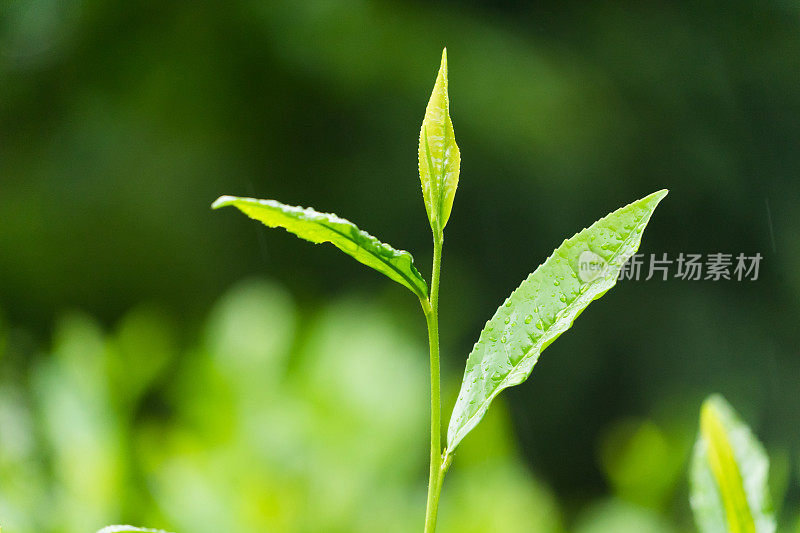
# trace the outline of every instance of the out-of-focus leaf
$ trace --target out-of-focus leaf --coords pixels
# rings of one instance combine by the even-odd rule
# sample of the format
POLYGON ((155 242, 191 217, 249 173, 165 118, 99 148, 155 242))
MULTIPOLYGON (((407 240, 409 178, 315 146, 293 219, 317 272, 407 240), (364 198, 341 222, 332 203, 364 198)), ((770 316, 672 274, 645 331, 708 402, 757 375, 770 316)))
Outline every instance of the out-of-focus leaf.
POLYGON ((36 419, 25 397, 24 390, 19 382, 4 380, 0 383, 0 427, 3 431, 0 435, 0 480, 3 480, 3 489, 0 493, 0 516, 6 531, 44 531, 47 518, 42 513, 42 494, 46 493, 52 482, 49 470, 42 464, 41 451, 36 439, 36 419))
POLYGON ((119 324, 113 337, 108 340, 106 363, 110 384, 110 391, 121 408, 128 409, 133 408, 141 397, 153 384, 171 361, 177 357, 177 345, 173 328, 168 316, 159 310, 148 306, 140 306, 127 314, 119 324))
POLYGON ((612 498, 591 505, 577 520, 573 529, 574 533, 674 533, 678 532, 666 520, 653 510, 636 505, 619 499, 612 498))
POLYGON ((425 206, 431 225, 435 232, 442 232, 449 218, 458 183, 460 166, 460 152, 455 140, 452 122, 449 113, 448 74, 446 49, 444 49, 438 75, 426 111, 420 132, 418 153, 420 177, 425 206))
POLYGON ((314 243, 329 242, 358 261, 381 272, 393 280, 405 286, 421 298, 427 298, 427 284, 414 266, 413 258, 409 252, 398 250, 380 241, 354 224, 333 214, 318 212, 312 209, 286 205, 274 200, 265 200, 228 196, 222 196, 213 203, 212 208, 216 209, 227 206, 234 206, 250 217, 261 222, 270 227, 281 227, 297 236, 314 243))
POLYGON ((248 396, 258 395, 262 401, 266 401, 262 395, 274 393, 278 383, 285 375, 289 351, 297 333, 296 318, 297 310, 290 294, 279 285, 265 280, 252 279, 236 284, 218 301, 211 312, 206 331, 206 346, 213 360, 215 373, 235 377, 236 389, 248 396))
POLYGON ((98 531, 97 533, 120 533, 137 532, 160 533, 169 533, 163 530, 147 528, 142 528, 126 525, 110 525, 112 526, 107 526, 98 531))
POLYGON ((452 473, 442 497, 442 508, 438 533, 559 533, 564 531, 559 506, 552 491, 528 473, 520 461, 513 458, 499 459, 490 450, 483 450, 484 456, 483 462, 463 465, 452 473))
POLYGON ((522 383, 530 374, 542 351, 572 325, 575 318, 594 300, 599 298, 615 285, 621 268, 638 248, 645 228, 654 210, 668 192, 663 189, 614 212, 567 240, 512 293, 486 324, 468 359, 460 392, 449 424, 447 452, 452 453, 461 441, 482 419, 493 399, 504 389, 522 383))
POLYGON ((708 398, 702 406, 700 420, 700 432, 695 448, 692 470, 692 489, 691 502, 698 528, 704 533, 771 533, 776 530, 768 488, 769 460, 761 444, 726 401, 719 394, 708 398))
POLYGON ((120 445, 128 420, 113 408, 104 362, 108 347, 106 338, 99 324, 85 315, 73 314, 60 319, 55 337, 52 357, 40 360, 33 378, 34 391, 41 431, 52 457, 53 487, 54 496, 47 511, 58 517, 60 531, 91 531, 99 524, 107 523, 122 512, 122 502, 119 496, 124 486, 124 459, 120 453, 120 445))
POLYGON ((773 449, 770 450, 769 459, 769 470, 768 489, 771 497, 773 513, 776 517, 780 516, 785 504, 786 494, 793 480, 792 471, 792 463, 790 453, 785 449, 773 449))
POLYGON ((670 500, 678 480, 685 467, 685 448, 676 442, 676 438, 650 420, 641 420, 629 419, 615 422, 610 426, 601 440, 600 451, 601 465, 614 492, 621 499, 641 506, 659 510, 670 500))

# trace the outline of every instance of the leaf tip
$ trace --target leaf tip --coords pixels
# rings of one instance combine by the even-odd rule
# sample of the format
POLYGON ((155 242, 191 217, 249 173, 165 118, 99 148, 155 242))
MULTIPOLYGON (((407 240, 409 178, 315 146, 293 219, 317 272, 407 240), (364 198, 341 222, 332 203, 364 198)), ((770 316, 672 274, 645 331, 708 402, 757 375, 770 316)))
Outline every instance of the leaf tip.
POLYGON ((440 64, 439 75, 437 78, 437 85, 441 81, 444 85, 444 90, 446 94, 447 88, 448 71, 447 54, 447 49, 445 46, 442 51, 441 63, 440 64))
POLYGON ((701 406, 700 413, 700 420, 701 430, 707 427, 709 422, 715 418, 715 406, 718 400, 718 395, 715 394, 708 397, 704 400, 701 406))
POLYGON ((227 195, 223 195, 213 202, 210 209, 218 209, 222 207, 228 206, 234 204, 232 203, 238 199, 233 196, 227 195))
POLYGON ((703 403, 703 407, 709 406, 709 407, 715 404, 723 403, 727 404, 727 402, 721 394, 717 393, 713 393, 706 397, 703 403))
POLYGON ((667 189, 662 189, 652 193, 649 197, 650 199, 656 202, 660 202, 662 200, 669 194, 669 190, 667 189))
POLYGON ((728 410, 732 409, 728 403, 722 395, 718 393, 715 393, 710 395, 704 400, 700 411, 701 427, 718 418, 720 411, 728 410))

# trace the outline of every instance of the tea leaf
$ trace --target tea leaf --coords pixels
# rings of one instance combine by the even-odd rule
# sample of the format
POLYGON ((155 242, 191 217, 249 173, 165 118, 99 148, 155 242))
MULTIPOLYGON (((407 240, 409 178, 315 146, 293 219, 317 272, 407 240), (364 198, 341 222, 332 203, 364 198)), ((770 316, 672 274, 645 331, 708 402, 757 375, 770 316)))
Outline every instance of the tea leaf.
POLYGON ((691 504, 698 527, 702 533, 771 533, 775 531, 775 523, 767 485, 769 460, 761 444, 726 401, 719 394, 706 399, 701 409, 700 432, 695 448, 692 469, 692 489, 691 504))
POLYGON ((449 219, 458 183, 460 166, 460 152, 455 140, 452 122, 449 113, 448 77, 446 48, 444 49, 436 82, 426 109, 425 117, 421 127, 418 152, 420 177, 425 205, 429 220, 435 233, 441 233, 449 219))
POLYGON ((447 454, 452 453, 461 441, 482 419, 493 399, 504 389, 524 382, 530 374, 542 351, 572 325, 573 321, 592 301, 599 298, 615 285, 621 267, 637 251, 644 230, 654 210, 667 191, 663 189, 608 215, 561 244, 550 257, 522 282, 486 324, 468 359, 460 392, 449 424, 447 454))
POLYGON ((264 200, 227 196, 222 196, 213 203, 212 208, 216 209, 230 205, 234 206, 250 217, 261 222, 270 227, 281 227, 303 239, 316 243, 329 242, 358 261, 381 272, 393 280, 405 286, 421 298, 427 298, 427 284, 413 264, 413 258, 409 252, 394 249, 366 232, 361 230, 354 224, 333 214, 316 212, 312 209, 286 205, 274 200, 264 200))

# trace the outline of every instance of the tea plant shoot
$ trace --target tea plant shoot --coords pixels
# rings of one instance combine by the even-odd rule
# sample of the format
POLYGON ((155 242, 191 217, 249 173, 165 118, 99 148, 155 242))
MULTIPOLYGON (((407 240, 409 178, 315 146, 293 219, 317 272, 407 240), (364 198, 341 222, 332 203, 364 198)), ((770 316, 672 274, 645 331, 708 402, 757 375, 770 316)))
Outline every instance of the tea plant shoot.
POLYGON ((447 53, 445 49, 420 130, 418 149, 418 167, 424 206, 432 230, 433 264, 429 285, 416 268, 411 254, 380 241, 354 224, 335 215, 283 204, 277 201, 223 195, 212 204, 214 209, 233 206, 248 216, 272 228, 280 227, 303 239, 316 243, 326 242, 405 287, 419 299, 428 329, 430 368, 430 462, 424 532, 435 532, 439 502, 444 479, 460 443, 482 419, 493 401, 504 389, 524 382, 530 374, 542 351, 567 330, 591 302, 601 297, 616 284, 620 269, 639 247, 643 233, 657 205, 667 194, 666 190, 658 191, 613 212, 566 240, 512 292, 486 324, 468 358, 460 392, 448 426, 446 442, 442 442, 439 334, 439 290, 445 227, 451 218, 459 178, 461 159, 450 114, 447 53), (581 266, 588 252, 595 268, 590 276, 582 275, 581 266))

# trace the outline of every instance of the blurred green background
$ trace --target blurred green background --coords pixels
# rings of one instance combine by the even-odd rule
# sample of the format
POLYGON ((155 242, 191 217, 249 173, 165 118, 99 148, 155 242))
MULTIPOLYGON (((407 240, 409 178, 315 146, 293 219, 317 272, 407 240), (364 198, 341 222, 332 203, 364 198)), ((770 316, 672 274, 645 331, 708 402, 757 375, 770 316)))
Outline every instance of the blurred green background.
POLYGON ((482 427, 466 440, 446 481, 440 519, 442 532, 692 532, 685 474, 700 402, 710 392, 723 392, 759 435, 773 458, 772 482, 783 531, 800 529, 800 358, 800 209, 800 4, 790 1, 674 3, 660 2, 515 2, 199 1, 2 0, 0 4, 0 525, 9 532, 90 532, 107 523, 130 522, 188 533, 251 531, 402 532, 420 530, 425 499, 428 401, 426 335, 417 301, 404 290, 328 246, 314 247, 280 231, 269 231, 233 211, 211 212, 208 206, 220 193, 264 197, 338 213, 395 246, 412 251, 423 273, 430 269, 430 235, 417 179, 416 138, 444 44, 449 51, 451 111, 462 156, 461 182, 447 232, 440 306, 446 414, 454 402, 466 357, 482 325, 508 293, 565 238, 617 207, 664 186, 672 190, 645 233, 643 253, 760 253, 764 256, 758 281, 623 281, 544 354, 528 383, 505 393, 482 427))

